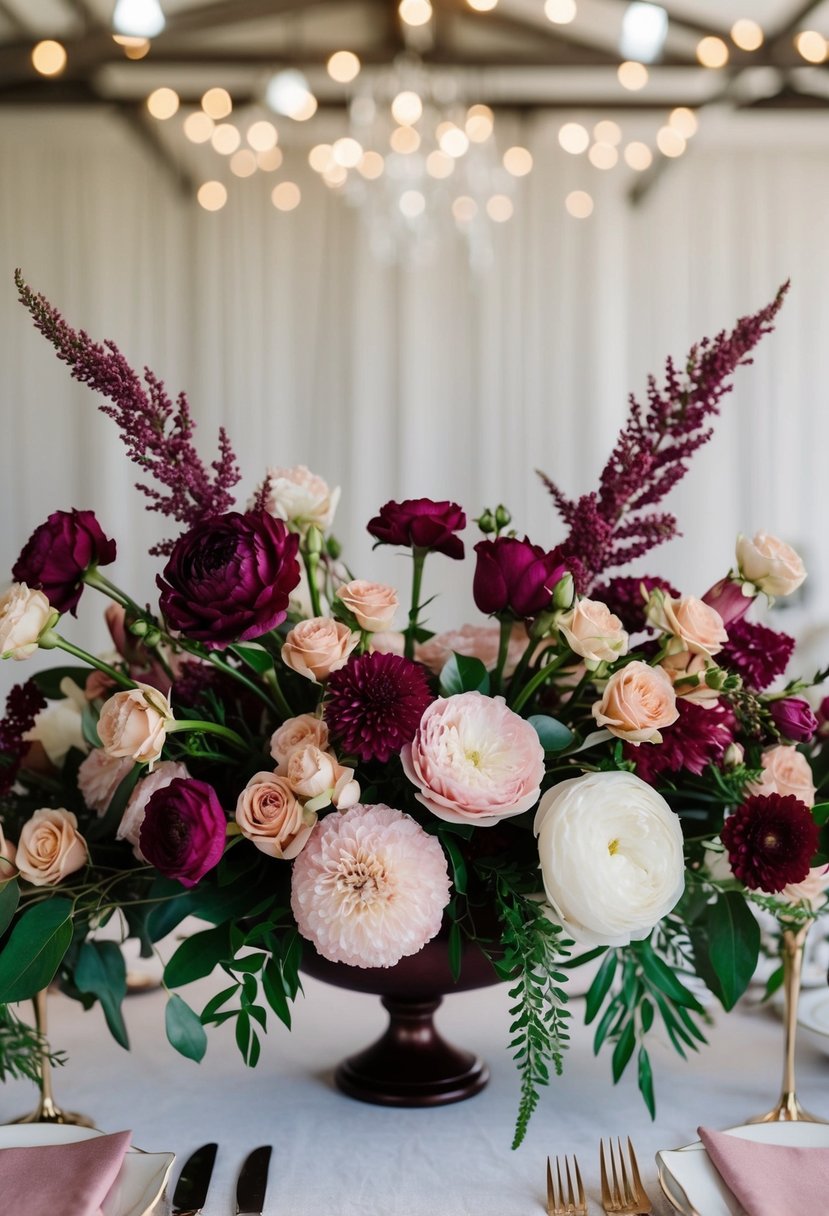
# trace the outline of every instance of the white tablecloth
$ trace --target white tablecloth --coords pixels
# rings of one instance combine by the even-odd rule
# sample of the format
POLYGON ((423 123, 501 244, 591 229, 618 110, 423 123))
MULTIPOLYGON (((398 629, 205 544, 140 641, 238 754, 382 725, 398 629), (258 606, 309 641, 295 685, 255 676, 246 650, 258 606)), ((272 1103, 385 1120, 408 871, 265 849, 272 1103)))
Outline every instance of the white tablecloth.
MULTIPOLYGON (((210 1030, 208 1054, 200 1066, 181 1058, 165 1043, 163 994, 158 991, 129 997, 124 1007, 133 1049, 127 1054, 111 1040, 98 1007, 87 1013, 60 994, 48 998, 52 1047, 67 1050, 68 1062, 55 1076, 56 1099, 64 1105, 87 1112, 107 1131, 132 1128, 134 1144, 151 1151, 173 1150, 179 1155, 172 1179, 188 1153, 204 1141, 218 1140, 220 1148, 204 1216, 230 1216, 239 1164, 250 1149, 265 1142, 273 1146, 266 1216, 538 1216, 543 1210, 546 1154, 577 1152, 593 1212, 599 1212, 598 1142, 600 1136, 632 1135, 656 1213, 670 1212, 656 1181, 654 1152, 696 1140, 696 1126, 729 1127, 770 1106, 778 1094, 782 1057, 782 1026, 773 1011, 744 1006, 728 1015, 716 1013, 708 1048, 684 1064, 667 1045, 652 1048, 658 1111, 653 1125, 640 1099, 633 1074, 612 1086, 608 1055, 592 1056, 591 1032, 583 1026, 583 999, 573 1000, 573 1039, 565 1071, 544 1093, 523 1147, 509 1150, 518 1096, 518 1080, 507 1049, 508 999, 504 986, 448 997, 437 1016, 442 1032, 454 1042, 478 1051, 491 1065, 492 1081, 479 1096, 459 1104, 433 1110, 391 1110, 351 1101, 334 1090, 330 1074, 337 1060, 372 1041, 386 1021, 378 999, 306 981, 291 1034, 278 1024, 270 1028, 257 1069, 245 1070, 228 1027, 210 1030)), ((799 1043, 799 1092, 807 1107, 829 1117, 829 1058, 808 1041, 799 1043)), ((34 1088, 17 1081, 0 1088, 0 1122, 34 1105, 34 1088)), ((204 981, 184 991, 197 1008, 218 985, 204 981)))

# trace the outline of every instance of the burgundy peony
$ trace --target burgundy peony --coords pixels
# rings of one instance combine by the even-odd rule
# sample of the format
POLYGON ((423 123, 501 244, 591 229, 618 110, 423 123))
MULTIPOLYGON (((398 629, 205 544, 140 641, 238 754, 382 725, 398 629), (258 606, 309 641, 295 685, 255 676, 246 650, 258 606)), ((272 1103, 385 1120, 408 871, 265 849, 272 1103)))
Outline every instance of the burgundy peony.
POLYGON ((374 759, 385 763, 414 737, 424 711, 434 698, 422 666, 398 655, 374 652, 351 660, 346 666, 331 674, 327 683, 325 719, 342 753, 358 756, 365 761, 374 759))
POLYGON ((775 725, 783 738, 792 743, 807 743, 812 739, 818 728, 818 720, 808 703, 801 698, 787 697, 769 703, 768 708, 775 725))
POLYGON ((785 671, 795 646, 794 638, 760 624, 737 619, 728 625, 728 641, 718 656, 718 663, 740 675, 748 686, 755 691, 761 691, 769 686, 776 677, 785 671))
POLYGON ((91 567, 107 565, 116 558, 116 542, 105 536, 93 511, 73 509, 69 511, 56 511, 34 531, 21 552, 12 570, 13 579, 44 592, 53 608, 61 613, 70 612, 75 614, 83 589, 83 576, 91 567))
POLYGON ((734 875, 750 889, 759 889, 769 893, 781 891, 787 884, 801 882, 809 872, 812 858, 818 847, 819 832, 808 807, 792 795, 751 796, 726 819, 721 834, 734 875))
POLYGON ((161 610, 170 627, 213 648, 255 638, 278 626, 286 619, 289 596, 300 580, 300 570, 296 555, 300 537, 289 532, 284 522, 262 511, 244 513, 230 512, 202 520, 176 541, 162 576, 158 576, 161 610))
POLYGON ((458 504, 446 500, 437 502, 427 498, 400 501, 390 501, 380 508, 379 514, 369 521, 366 529, 381 543, 440 552, 453 559, 464 559, 464 544, 456 534, 466 527, 466 515, 458 504))
POLYGON ((485 614, 499 614, 510 613, 518 619, 533 617, 550 607, 553 590, 560 579, 567 571, 555 552, 549 553, 526 538, 499 537, 493 540, 482 540, 475 545, 477 560, 473 584, 473 593, 476 605, 485 614))
POLYGON ((226 836, 227 818, 211 785, 193 778, 175 778, 169 785, 156 791, 147 802, 139 836, 139 846, 142 856, 164 876, 178 881, 186 887, 192 887, 209 871, 217 865, 222 855, 226 836))

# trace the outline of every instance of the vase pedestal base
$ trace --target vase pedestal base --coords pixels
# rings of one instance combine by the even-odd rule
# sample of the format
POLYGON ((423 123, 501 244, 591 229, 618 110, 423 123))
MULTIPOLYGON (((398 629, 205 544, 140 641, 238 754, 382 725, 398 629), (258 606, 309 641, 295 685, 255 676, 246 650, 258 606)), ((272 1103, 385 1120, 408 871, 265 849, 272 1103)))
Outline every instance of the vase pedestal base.
POLYGON ((67 1125, 91 1128, 95 1127, 94 1121, 89 1117, 81 1113, 64 1110, 56 1105, 51 1098, 43 1098, 34 1111, 10 1121, 10 1125, 39 1124, 37 1123, 67 1125))
POLYGON ((813 1114, 804 1109, 799 1102, 794 1092, 782 1094, 777 1105, 768 1112, 748 1119, 747 1123, 752 1124, 782 1122, 796 1122, 825 1123, 829 1121, 813 1114))
POLYGON ((424 1000, 383 995, 382 1003, 389 1013, 389 1025, 384 1033, 372 1046, 342 1062, 334 1073, 337 1087, 350 1097, 374 1104, 401 1107, 430 1107, 462 1101, 480 1092, 489 1081, 489 1069, 475 1054, 455 1048, 441 1036, 434 1025, 433 1016, 442 1001, 440 997, 424 1000))

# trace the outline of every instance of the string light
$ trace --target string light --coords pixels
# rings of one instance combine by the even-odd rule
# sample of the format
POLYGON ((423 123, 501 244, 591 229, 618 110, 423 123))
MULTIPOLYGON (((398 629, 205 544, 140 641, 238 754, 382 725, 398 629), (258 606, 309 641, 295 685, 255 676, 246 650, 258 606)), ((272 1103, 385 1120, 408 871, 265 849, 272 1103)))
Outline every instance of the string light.
POLYGON ((278 133, 276 127, 270 122, 266 120, 260 120, 253 123, 248 129, 246 135, 247 142, 254 151, 261 152, 267 151, 275 147, 278 141, 278 133))
POLYGON ((588 153, 588 158, 594 167, 601 170, 608 170, 614 168, 618 161, 618 151, 615 147, 607 143, 598 142, 593 144, 588 153))
POLYGON ((245 178, 254 175, 257 169, 257 161, 255 153, 249 149, 240 149, 232 155, 230 162, 230 169, 233 174, 241 178, 245 178))
POLYGON ((593 131, 593 137, 598 142, 609 144, 615 147, 621 143, 622 137, 622 131, 620 126, 613 120, 602 120, 595 125, 593 131))
POLYGON ((336 164, 333 154, 333 147, 329 144, 320 144, 312 147, 308 155, 308 161, 310 166, 315 172, 322 173, 336 164))
POLYGON ((690 109, 686 107, 676 107, 669 116, 669 125, 686 140, 690 139, 697 133, 699 124, 696 114, 690 109))
POLYGON ((400 0, 398 10, 400 18, 404 23, 414 27, 425 25, 432 19, 433 12, 430 0, 400 0))
POLYGON ((729 60, 729 52, 727 44, 721 38, 714 36, 707 36, 700 40, 696 49, 696 55, 700 64, 706 68, 717 69, 724 67, 729 60))
POLYGON ((410 90, 399 92, 394 99, 391 106, 392 115, 399 124, 411 126, 421 118, 423 111, 423 104, 418 94, 410 90))
POLYGON ((357 167, 363 155, 363 148, 357 140, 351 137, 343 137, 336 140, 332 147, 332 152, 335 163, 345 169, 357 167))
POLYGON ((640 141, 633 141, 624 148, 624 159, 628 166, 636 171, 644 171, 650 167, 653 161, 653 155, 649 147, 644 143, 640 141))
POLYGON ((146 103, 148 111, 154 118, 164 121, 174 116, 179 109, 180 101, 178 94, 172 88, 162 87, 153 91, 148 97, 146 103))
POLYGON ((48 77, 55 76, 61 73, 67 64, 67 53, 64 47, 60 42, 53 40, 44 40, 37 43, 30 54, 33 66, 38 73, 48 77))
POLYGON ((427 155, 426 164, 426 170, 428 175, 436 179, 444 179, 452 175, 455 169, 455 160, 439 149, 435 149, 427 155))
POLYGON ((575 18, 577 14, 577 6, 575 0, 545 0, 544 11, 547 18, 551 23, 558 24, 570 24, 575 18))
POLYGON ((415 129, 409 126, 402 126, 394 129, 391 134, 389 142, 392 150, 404 155, 416 152, 420 146, 421 137, 415 129))
POLYGON ((658 131, 656 139, 657 146, 664 156, 674 158, 681 156, 686 151, 686 141, 676 129, 670 126, 664 126, 658 131))
POLYGON ((298 206, 301 200, 301 192, 299 186, 291 181, 283 181, 275 186, 271 194, 271 200, 275 208, 284 212, 292 211, 298 206))
POLYGON ((574 155, 580 154, 587 150, 590 143, 590 137, 586 128, 577 122, 568 122, 561 127, 558 133, 558 141, 563 150, 574 155))
POLYGON ((470 223, 474 219, 478 212, 478 205, 472 197, 468 196, 459 196, 452 202, 452 213, 457 222, 462 223, 470 223))
POLYGON ((149 39, 154 38, 164 30, 166 22, 159 0, 117 0, 112 17, 112 27, 117 34, 149 39))
POLYGON ((827 41, 822 34, 812 30, 806 30, 799 33, 795 39, 796 49, 803 59, 812 64, 822 64, 827 56, 827 41))
POLYGON ((492 135, 494 128, 494 117, 492 109, 488 105, 478 104, 471 106, 468 110, 464 129, 470 141, 477 143, 483 143, 492 135))
POLYGON ((151 41, 145 38, 133 37, 123 35, 113 34, 113 41, 122 48, 125 57, 131 60, 139 60, 145 57, 149 52, 151 45, 151 41))
POLYGON ((357 167, 359 173, 367 180, 375 180, 382 176, 385 166, 385 162, 383 156, 379 153, 372 150, 367 150, 363 155, 357 167))
POLYGON ((649 77, 648 70, 644 64, 636 61, 625 61, 617 68, 617 77, 622 87, 630 91, 639 91, 647 85, 649 77))
POLYGON ((208 115, 201 111, 197 111, 188 115, 184 123, 184 133, 188 140, 197 144, 205 143, 210 140, 215 128, 215 123, 208 115))
POLYGON ((260 151, 256 153, 256 159, 258 168, 263 171, 268 172, 276 171, 282 165, 283 159, 283 153, 278 146, 265 151, 260 151))
POLYGON ((230 95, 224 88, 216 87, 207 90, 202 97, 201 104, 203 111, 214 120, 218 121, 230 115, 233 107, 230 95))
POLYGON ((289 69, 275 74, 268 83, 266 90, 266 102, 270 109, 298 121, 305 121, 311 118, 317 109, 317 101, 311 92, 306 78, 300 71, 289 69))
POLYGON ((405 217, 411 219, 416 218, 422 214, 425 210, 426 202, 424 195, 418 190, 408 190, 403 192, 399 200, 398 205, 401 212, 405 217))
POLYGON ((569 214, 575 218, 581 219, 588 218, 592 213, 594 209, 594 203, 592 198, 588 192, 577 190, 569 193, 565 200, 565 207, 569 214))
POLYGON ((329 76, 336 82, 345 84, 355 80, 361 69, 361 63, 357 55, 350 51, 343 50, 333 53, 329 58, 326 65, 329 76))
POLYGON ((233 124, 227 123, 217 125, 211 137, 211 142, 215 151, 223 155, 231 155, 239 146, 241 142, 241 136, 239 131, 233 124))
POLYGON ((503 223, 509 220, 514 213, 514 206, 510 197, 503 194, 497 194, 490 197, 486 204, 486 212, 490 219, 497 223, 503 223))
POLYGON ((485 12, 493 10, 497 6, 498 0, 467 0, 469 7, 474 10, 480 12, 485 12))
POLYGON ((469 147, 469 140, 465 132, 452 124, 449 124, 449 129, 443 131, 439 137, 439 147, 447 155, 456 159, 464 155, 469 147))
POLYGON ((526 148, 519 146, 514 146, 506 150, 503 157, 503 164, 508 173, 515 177, 521 177, 530 173, 533 166, 533 159, 531 154, 526 148))
POLYGON ((202 209, 213 212, 223 209, 227 201, 227 189, 220 181, 212 180, 202 183, 197 192, 197 200, 202 209))
POLYGON ((739 49, 749 52, 754 51, 760 48, 764 41, 764 33, 762 27, 754 20, 747 18, 743 18, 735 21, 730 31, 732 40, 739 49))

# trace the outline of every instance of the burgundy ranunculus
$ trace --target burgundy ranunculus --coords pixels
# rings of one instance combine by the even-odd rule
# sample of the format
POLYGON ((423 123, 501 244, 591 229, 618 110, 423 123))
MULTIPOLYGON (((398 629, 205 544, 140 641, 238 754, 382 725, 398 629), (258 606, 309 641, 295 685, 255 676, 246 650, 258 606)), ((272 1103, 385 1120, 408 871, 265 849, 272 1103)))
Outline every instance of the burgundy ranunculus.
POLYGON ((193 778, 175 778, 169 785, 158 790, 148 800, 139 835, 139 849, 145 859, 166 877, 177 880, 187 887, 192 887, 209 871, 217 865, 223 853, 226 835, 227 819, 212 785, 193 778))
POLYGON ((366 529, 381 543, 440 552, 453 559, 464 559, 464 544, 456 534, 466 526, 466 515, 458 504, 446 500, 437 502, 427 498, 400 501, 390 501, 380 508, 379 514, 369 521, 366 529))
POLYGON ((502 537, 492 540, 482 540, 475 545, 477 560, 473 583, 473 594, 476 605, 485 614, 510 613, 517 618, 524 619, 535 616, 550 607, 553 589, 566 571, 557 554, 547 552, 527 539, 502 537))
POLYGON ((812 739, 819 726, 818 720, 808 703, 801 698, 788 697, 770 702, 768 706, 771 716, 782 737, 792 743, 806 743, 812 739))
POLYGON ((230 512, 203 520, 178 539, 158 584, 161 591, 160 608, 168 624, 189 638, 217 647, 258 637, 282 623, 286 619, 289 596, 300 580, 300 570, 296 555, 300 537, 289 532, 285 524, 261 510, 244 513, 230 512))
POLYGON ((106 537, 92 511, 73 509, 69 511, 56 511, 33 532, 16 561, 12 573, 14 579, 44 592, 53 608, 61 613, 70 612, 75 614, 83 589, 83 576, 90 567, 107 565, 116 558, 116 542, 106 537))
POLYGON ((792 795, 751 796, 726 819, 721 834, 734 875, 749 888, 775 894, 789 884, 802 881, 809 871, 812 858, 818 847, 819 830, 807 805, 792 795))

